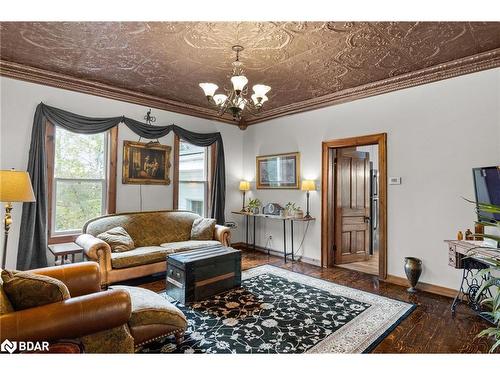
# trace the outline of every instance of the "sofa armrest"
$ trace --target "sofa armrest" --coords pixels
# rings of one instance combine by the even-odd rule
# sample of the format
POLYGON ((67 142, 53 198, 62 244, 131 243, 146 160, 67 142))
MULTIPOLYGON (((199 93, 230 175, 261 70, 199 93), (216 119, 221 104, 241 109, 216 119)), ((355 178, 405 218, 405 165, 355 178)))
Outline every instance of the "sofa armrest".
POLYGON ((108 285, 107 273, 112 270, 111 261, 111 248, 106 242, 99 239, 89 234, 81 234, 75 241, 78 245, 82 247, 85 255, 87 258, 93 261, 96 261, 99 265, 101 276, 101 285, 108 285))
POLYGON ((226 246, 230 246, 230 239, 231 235, 230 228, 225 226, 219 225, 215 225, 215 230, 214 239, 222 243, 222 245, 226 246))
POLYGON ((0 341, 7 339, 19 341, 49 341, 76 338, 120 326, 127 323, 131 315, 131 302, 129 294, 122 290, 110 290, 69 299, 59 302, 0 315, 0 341))
POLYGON ((101 291, 99 265, 95 262, 82 262, 84 263, 79 263, 36 269, 29 271, 42 275, 52 277, 61 281, 66 285, 70 293, 71 297, 76 297, 101 291))

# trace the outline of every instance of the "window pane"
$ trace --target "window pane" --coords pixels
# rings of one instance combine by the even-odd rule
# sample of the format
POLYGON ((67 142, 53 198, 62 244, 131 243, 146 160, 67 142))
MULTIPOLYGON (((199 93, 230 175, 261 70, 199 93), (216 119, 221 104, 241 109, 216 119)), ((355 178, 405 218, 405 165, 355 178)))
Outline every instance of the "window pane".
POLYGON ((182 181, 206 181, 206 148, 192 145, 186 142, 181 141, 179 151, 179 179, 182 181))
POLYGON ((102 200, 103 190, 103 181, 93 181, 55 180, 56 197, 55 208, 55 232, 70 231, 80 231, 86 221, 103 214, 103 204, 102 200))
POLYGON ((179 209, 192 211, 197 213, 201 216, 204 216, 205 198, 205 183, 199 182, 179 182, 179 201, 178 203, 179 209))
POLYGON ((56 126, 55 149, 55 177, 62 178, 102 179, 104 179, 106 174, 105 161, 106 133, 102 133, 89 135, 72 133, 56 126))

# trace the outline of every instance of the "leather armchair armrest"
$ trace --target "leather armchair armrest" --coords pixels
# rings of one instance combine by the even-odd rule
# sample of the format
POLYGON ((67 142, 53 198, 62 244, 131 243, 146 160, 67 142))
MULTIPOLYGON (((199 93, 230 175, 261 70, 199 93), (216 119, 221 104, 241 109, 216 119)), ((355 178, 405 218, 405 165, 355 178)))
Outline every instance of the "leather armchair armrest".
POLYGON ((77 263, 31 270, 31 272, 55 278, 63 282, 67 287, 70 293, 71 297, 76 297, 101 291, 99 265, 95 262, 85 262, 81 263, 77 263))
POLYGON ((221 225, 216 225, 215 228, 215 236, 214 234, 215 240, 216 240, 222 243, 222 245, 226 246, 230 246, 230 241, 231 233, 229 228, 221 225))
POLYGON ((129 294, 122 290, 109 290, 75 298, 71 298, 64 301, 0 315, 0 341, 7 339, 21 341, 51 341, 62 339, 78 338, 90 334, 120 326, 127 323, 131 314, 131 302, 129 294))
POLYGON ((89 259, 98 262, 100 268, 101 276, 101 284, 106 286, 108 282, 107 277, 108 272, 112 270, 111 261, 111 249, 109 245, 105 242, 89 234, 81 234, 75 241, 78 245, 82 247, 85 255, 89 259))

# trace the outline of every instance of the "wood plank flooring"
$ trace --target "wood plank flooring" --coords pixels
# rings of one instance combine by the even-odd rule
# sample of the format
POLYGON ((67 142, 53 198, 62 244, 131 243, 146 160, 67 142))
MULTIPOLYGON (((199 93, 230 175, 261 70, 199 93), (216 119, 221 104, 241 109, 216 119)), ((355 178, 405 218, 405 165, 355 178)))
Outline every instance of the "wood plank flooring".
POLYGON ((337 267, 343 268, 373 275, 379 275, 379 258, 378 253, 374 254, 369 256, 369 260, 343 264, 341 265, 337 265, 337 267))
MULTIPOLYGON (((486 353, 490 345, 486 338, 476 339, 476 334, 489 325, 477 316, 465 305, 459 305, 455 318, 451 316, 450 309, 451 299, 446 297, 423 292, 412 295, 408 294, 405 287, 378 281, 376 276, 365 274, 359 272, 341 268, 331 268, 327 269, 299 262, 289 262, 285 264, 282 258, 248 250, 242 253, 242 268, 247 269, 265 264, 269 264, 355 288, 380 295, 417 304, 416 310, 398 326, 375 348, 374 353, 486 353)), ((156 281, 140 284, 140 286, 156 291, 161 291, 165 289, 165 282, 162 278, 156 281)))

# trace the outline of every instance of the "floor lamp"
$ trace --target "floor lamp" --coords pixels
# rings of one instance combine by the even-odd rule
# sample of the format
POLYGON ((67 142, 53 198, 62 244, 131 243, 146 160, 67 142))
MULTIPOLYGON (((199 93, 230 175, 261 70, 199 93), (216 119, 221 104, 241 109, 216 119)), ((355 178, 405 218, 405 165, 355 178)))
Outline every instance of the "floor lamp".
POLYGON ((8 238, 9 230, 12 223, 11 211, 13 207, 11 202, 34 202, 35 199, 30 178, 28 173, 24 171, 6 170, 0 170, 0 202, 5 202, 5 211, 4 226, 5 230, 4 235, 4 239, 1 268, 5 269, 8 238))

